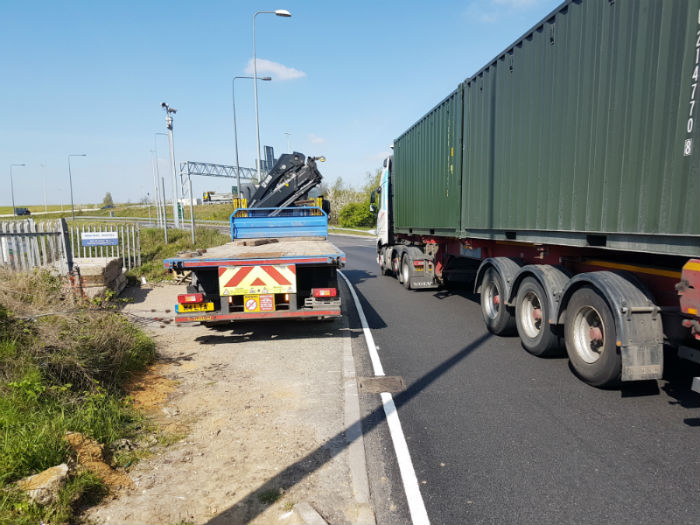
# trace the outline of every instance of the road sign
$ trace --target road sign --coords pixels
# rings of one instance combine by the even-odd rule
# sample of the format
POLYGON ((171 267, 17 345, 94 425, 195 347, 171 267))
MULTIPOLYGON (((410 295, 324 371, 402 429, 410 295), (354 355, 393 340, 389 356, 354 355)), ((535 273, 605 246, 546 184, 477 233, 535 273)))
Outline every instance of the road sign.
POLYGON ((81 245, 85 247, 88 246, 119 246, 119 241, 118 232, 81 232, 81 245))

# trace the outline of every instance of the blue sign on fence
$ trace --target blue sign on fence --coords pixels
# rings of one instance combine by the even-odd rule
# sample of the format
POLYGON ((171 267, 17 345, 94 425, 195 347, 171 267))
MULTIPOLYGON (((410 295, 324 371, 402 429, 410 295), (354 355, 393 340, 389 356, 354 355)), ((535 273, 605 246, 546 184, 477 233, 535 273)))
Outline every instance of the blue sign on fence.
POLYGON ((81 232, 81 245, 85 247, 90 246, 115 246, 119 245, 118 232, 81 232))

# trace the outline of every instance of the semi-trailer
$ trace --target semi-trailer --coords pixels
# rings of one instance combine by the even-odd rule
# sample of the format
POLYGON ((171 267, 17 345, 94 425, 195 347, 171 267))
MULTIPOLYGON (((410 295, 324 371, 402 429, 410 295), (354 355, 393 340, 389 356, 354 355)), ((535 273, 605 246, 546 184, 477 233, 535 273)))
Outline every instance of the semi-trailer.
MULTIPOLYGON (((663 377, 664 348, 676 351, 683 358, 700 363, 700 122, 698 113, 700 65, 700 1, 567 0, 463 83, 394 141, 393 154, 385 160, 380 185, 372 196, 377 209, 377 259, 382 274, 394 274, 407 289, 424 289, 473 279, 487 329, 496 335, 519 334, 524 349, 539 357, 567 351, 573 369, 582 380, 596 386, 663 377)), ((700 392, 700 379, 693 386, 700 392)))

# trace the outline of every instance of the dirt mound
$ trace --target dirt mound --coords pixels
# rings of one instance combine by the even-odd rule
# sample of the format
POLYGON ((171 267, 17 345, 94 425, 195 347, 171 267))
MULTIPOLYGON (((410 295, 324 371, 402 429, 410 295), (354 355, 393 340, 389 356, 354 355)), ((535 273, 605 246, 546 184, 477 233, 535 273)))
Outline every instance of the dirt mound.
POLYGON ((108 464, 104 461, 104 450, 102 445, 96 441, 89 438, 80 433, 74 432, 70 432, 65 434, 65 438, 77 458, 78 468, 82 468, 98 476, 112 492, 125 488, 133 488, 134 485, 131 479, 126 473, 115 470, 108 464))

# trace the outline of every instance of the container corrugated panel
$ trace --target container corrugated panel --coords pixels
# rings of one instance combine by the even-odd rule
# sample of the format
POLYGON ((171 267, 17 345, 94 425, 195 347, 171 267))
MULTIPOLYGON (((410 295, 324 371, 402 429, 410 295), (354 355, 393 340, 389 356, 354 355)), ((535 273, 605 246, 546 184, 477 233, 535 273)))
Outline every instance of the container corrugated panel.
POLYGON ((397 232, 458 235, 460 228, 461 200, 461 184, 462 108, 462 86, 460 86, 394 142, 394 155, 392 171, 392 187, 394 218, 394 227, 397 232))
POLYGON ((700 90, 697 65, 700 58, 700 1, 579 0, 567 2, 464 84, 464 143, 462 200, 462 236, 500 238, 505 231, 517 232, 517 239, 541 242, 581 243, 580 233, 610 235, 608 247, 689 255, 700 254, 700 90))

